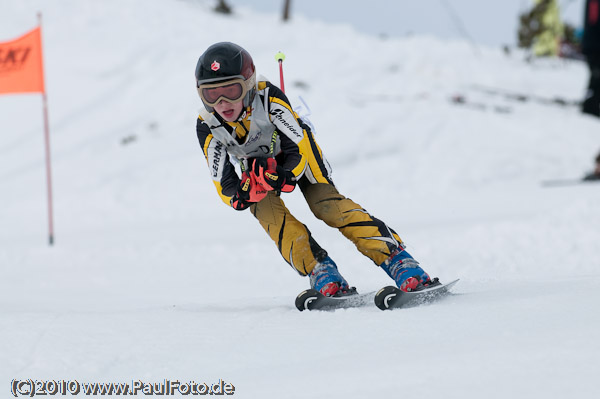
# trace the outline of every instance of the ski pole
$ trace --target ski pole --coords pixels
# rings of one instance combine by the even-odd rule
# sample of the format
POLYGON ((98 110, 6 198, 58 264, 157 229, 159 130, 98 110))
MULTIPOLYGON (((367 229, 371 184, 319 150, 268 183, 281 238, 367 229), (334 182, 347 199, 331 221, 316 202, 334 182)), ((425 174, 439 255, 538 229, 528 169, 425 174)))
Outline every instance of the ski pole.
POLYGON ((280 51, 275 55, 275 59, 279 62, 280 80, 280 85, 281 89, 285 94, 284 81, 283 74, 283 70, 282 63, 283 65, 283 60, 285 60, 285 55, 280 51))

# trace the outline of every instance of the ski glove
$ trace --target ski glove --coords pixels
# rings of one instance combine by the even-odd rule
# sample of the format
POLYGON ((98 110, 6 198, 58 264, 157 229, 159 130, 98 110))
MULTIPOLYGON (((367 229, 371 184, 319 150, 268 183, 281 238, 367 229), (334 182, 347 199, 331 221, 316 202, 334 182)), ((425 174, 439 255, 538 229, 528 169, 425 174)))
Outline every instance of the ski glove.
POLYGON ((236 194, 231 198, 231 206, 237 210, 244 210, 254 203, 261 201, 267 194, 267 191, 261 185, 257 183, 255 178, 252 173, 243 172, 242 177, 238 186, 236 194))
POLYGON ((252 173, 257 181, 264 189, 269 191, 274 190, 279 194, 281 192, 289 192, 293 191, 296 185, 296 179, 292 172, 284 169, 283 167, 279 166, 274 158, 257 158, 253 160, 252 169, 252 173))

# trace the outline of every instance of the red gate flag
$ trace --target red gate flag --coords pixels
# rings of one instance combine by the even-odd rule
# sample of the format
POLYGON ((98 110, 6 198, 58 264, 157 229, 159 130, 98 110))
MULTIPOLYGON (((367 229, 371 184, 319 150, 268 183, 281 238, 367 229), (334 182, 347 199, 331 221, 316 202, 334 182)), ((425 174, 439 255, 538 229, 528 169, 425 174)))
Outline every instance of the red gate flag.
POLYGON ((45 93, 43 68, 41 34, 41 28, 39 27, 14 40, 6 42, 0 42, 0 94, 11 93, 45 93))
POLYGON ((43 107, 47 183, 48 205, 49 244, 53 246, 54 240, 53 215, 51 170, 50 151, 50 143, 47 98, 44 80, 41 33, 41 13, 38 13, 39 26, 19 38, 6 42, 0 42, 0 94, 17 93, 42 93, 43 107))

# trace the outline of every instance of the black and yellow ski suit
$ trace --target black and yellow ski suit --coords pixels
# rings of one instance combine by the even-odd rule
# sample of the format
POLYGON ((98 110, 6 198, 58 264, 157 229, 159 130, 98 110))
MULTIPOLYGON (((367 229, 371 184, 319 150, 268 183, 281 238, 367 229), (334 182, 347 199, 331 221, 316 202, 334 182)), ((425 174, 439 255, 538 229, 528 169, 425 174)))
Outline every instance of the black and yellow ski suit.
MULTIPOLYGON (((213 181, 222 200, 229 206, 240 182, 233 163, 239 163, 243 169, 248 159, 275 155, 278 165, 293 173, 313 214, 328 225, 338 229, 343 235, 354 243, 359 251, 379 265, 389 257, 392 251, 403 245, 397 234, 385 224, 372 216, 359 205, 338 192, 331 179, 331 171, 310 129, 293 110, 285 94, 278 88, 267 81, 258 81, 256 94, 250 107, 246 108, 236 122, 226 122, 215 112, 202 111, 197 121, 197 135, 207 161, 213 181)), ((308 275, 319 261, 323 260, 327 254, 312 237, 307 227, 295 218, 285 206, 282 198, 270 190, 266 197, 249 208, 276 245, 286 262, 302 275, 308 275)))

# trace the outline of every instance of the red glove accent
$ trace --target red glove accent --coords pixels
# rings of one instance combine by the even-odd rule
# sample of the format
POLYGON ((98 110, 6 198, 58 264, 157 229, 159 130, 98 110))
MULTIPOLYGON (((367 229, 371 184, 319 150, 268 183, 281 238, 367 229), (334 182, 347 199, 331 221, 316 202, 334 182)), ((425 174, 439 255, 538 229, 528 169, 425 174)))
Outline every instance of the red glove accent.
POLYGON ((274 158, 258 158, 253 161, 252 168, 252 174, 257 182, 266 190, 275 190, 278 192, 290 192, 294 190, 296 183, 295 176, 289 171, 278 165, 274 158))
POLYGON ((268 194, 268 190, 267 190, 260 184, 256 180, 256 178, 253 173, 244 172, 242 176, 244 177, 244 175, 250 178, 250 185, 249 196, 250 194, 249 201, 253 203, 259 202, 268 194))
POLYGON ((252 174, 255 178, 257 182, 267 190, 271 191, 276 188, 279 178, 277 171, 277 164, 275 158, 258 158, 253 161, 252 168, 252 174))
POLYGON ((236 194, 231 198, 231 206, 237 210, 243 210, 249 207, 253 203, 259 202, 267 195, 267 191, 261 185, 257 183, 252 173, 243 172, 236 194))
POLYGON ((231 206, 236 210, 244 210, 248 208, 252 203, 249 202, 242 199, 237 195, 239 194, 235 194, 231 199, 231 206))

